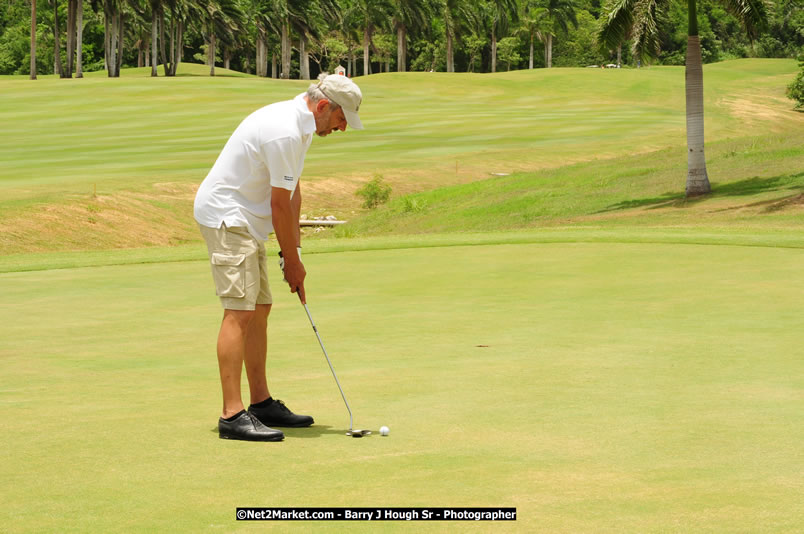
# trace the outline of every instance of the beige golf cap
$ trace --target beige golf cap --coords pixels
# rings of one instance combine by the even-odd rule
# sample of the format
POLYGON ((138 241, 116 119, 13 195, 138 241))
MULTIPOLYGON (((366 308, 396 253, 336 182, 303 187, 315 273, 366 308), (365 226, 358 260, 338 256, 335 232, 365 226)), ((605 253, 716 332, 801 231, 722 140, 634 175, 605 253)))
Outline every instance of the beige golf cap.
POLYGON ((358 130, 363 129, 362 123, 358 115, 359 108, 362 101, 362 93, 358 86, 350 79, 344 75, 334 74, 326 76, 320 80, 317 86, 329 100, 337 104, 343 109, 345 117, 349 126, 358 130))

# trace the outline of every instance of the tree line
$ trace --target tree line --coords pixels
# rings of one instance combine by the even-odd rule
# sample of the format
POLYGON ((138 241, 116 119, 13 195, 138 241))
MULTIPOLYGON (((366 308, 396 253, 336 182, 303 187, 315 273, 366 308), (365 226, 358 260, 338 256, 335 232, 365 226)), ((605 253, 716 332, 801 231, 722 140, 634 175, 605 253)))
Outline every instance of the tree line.
MULTIPOLYGON (((595 0, 1 0, 4 11, 0 17, 0 74, 59 74, 63 77, 81 77, 84 71, 107 70, 109 77, 118 76, 122 67, 151 67, 151 74, 175 75, 178 63, 188 61, 207 64, 213 76, 216 66, 264 76, 308 79, 342 64, 350 76, 392 71, 492 72, 525 68, 613 64, 638 65, 649 58, 634 52, 639 35, 623 33, 617 42, 601 38, 601 29, 619 5, 653 6, 656 53, 649 56, 656 64, 685 64, 689 0, 595 0)), ((768 23, 761 34, 751 35, 742 30, 738 16, 717 0, 697 0, 697 9, 701 51, 703 63, 742 57, 795 57, 804 51, 804 11, 801 0, 768 0, 766 4, 768 23)))

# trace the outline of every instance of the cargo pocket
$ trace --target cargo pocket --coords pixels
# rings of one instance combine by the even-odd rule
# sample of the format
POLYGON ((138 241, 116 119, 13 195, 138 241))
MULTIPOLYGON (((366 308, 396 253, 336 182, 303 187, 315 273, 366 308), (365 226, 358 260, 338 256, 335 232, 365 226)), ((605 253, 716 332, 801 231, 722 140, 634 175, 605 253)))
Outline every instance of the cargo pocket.
POLYGON ((245 295, 245 262, 246 254, 213 253, 211 259, 212 269, 216 290, 216 296, 230 298, 243 298, 245 295))

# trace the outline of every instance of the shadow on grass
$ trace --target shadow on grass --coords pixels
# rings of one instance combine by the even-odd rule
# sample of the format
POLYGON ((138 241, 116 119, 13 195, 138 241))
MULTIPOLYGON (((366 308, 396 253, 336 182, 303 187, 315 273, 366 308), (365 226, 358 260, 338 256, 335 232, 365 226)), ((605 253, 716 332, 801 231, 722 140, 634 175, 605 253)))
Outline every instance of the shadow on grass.
MULTIPOLYGON (((340 435, 347 439, 346 433, 348 429, 333 429, 332 427, 324 425, 315 425, 305 428, 284 428, 280 429, 285 433, 286 438, 319 438, 325 435, 340 435)), ((348 438, 352 440, 356 438, 348 438)))
MULTIPOLYGON (((346 433, 348 429, 333 429, 332 427, 325 425, 312 425, 314 426, 303 428, 277 428, 285 434, 286 438, 319 438, 325 435, 340 435, 347 437, 346 433)), ((217 427, 211 428, 211 432, 217 435, 219 432, 217 427)), ((370 437, 374 435, 373 433, 365 437, 370 437)))
POLYGON ((768 192, 788 190, 793 192, 791 195, 781 198, 753 203, 743 207, 751 207, 767 205, 766 211, 776 211, 784 208, 794 203, 801 203, 801 191, 804 191, 804 172, 791 175, 784 175, 768 178, 755 177, 739 181, 722 184, 714 183, 710 194, 687 198, 683 192, 669 192, 657 197, 628 200, 607 207, 596 213, 604 213, 637 208, 658 209, 671 207, 680 208, 689 207, 706 200, 714 198, 737 197, 746 197, 768 192))

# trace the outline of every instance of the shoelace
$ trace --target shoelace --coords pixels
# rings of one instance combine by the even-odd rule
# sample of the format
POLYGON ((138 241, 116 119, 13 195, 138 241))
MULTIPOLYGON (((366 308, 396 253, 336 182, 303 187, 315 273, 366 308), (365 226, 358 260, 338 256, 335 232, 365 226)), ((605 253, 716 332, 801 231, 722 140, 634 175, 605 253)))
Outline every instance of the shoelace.
POLYGON ((282 400, 276 399, 273 401, 281 406, 279 407, 284 411, 290 413, 289 407, 288 409, 285 404, 282 400))
POLYGON ((258 426, 262 426, 262 423, 253 415, 249 412, 246 412, 246 413, 250 419, 255 428, 255 429, 260 427, 258 426))

